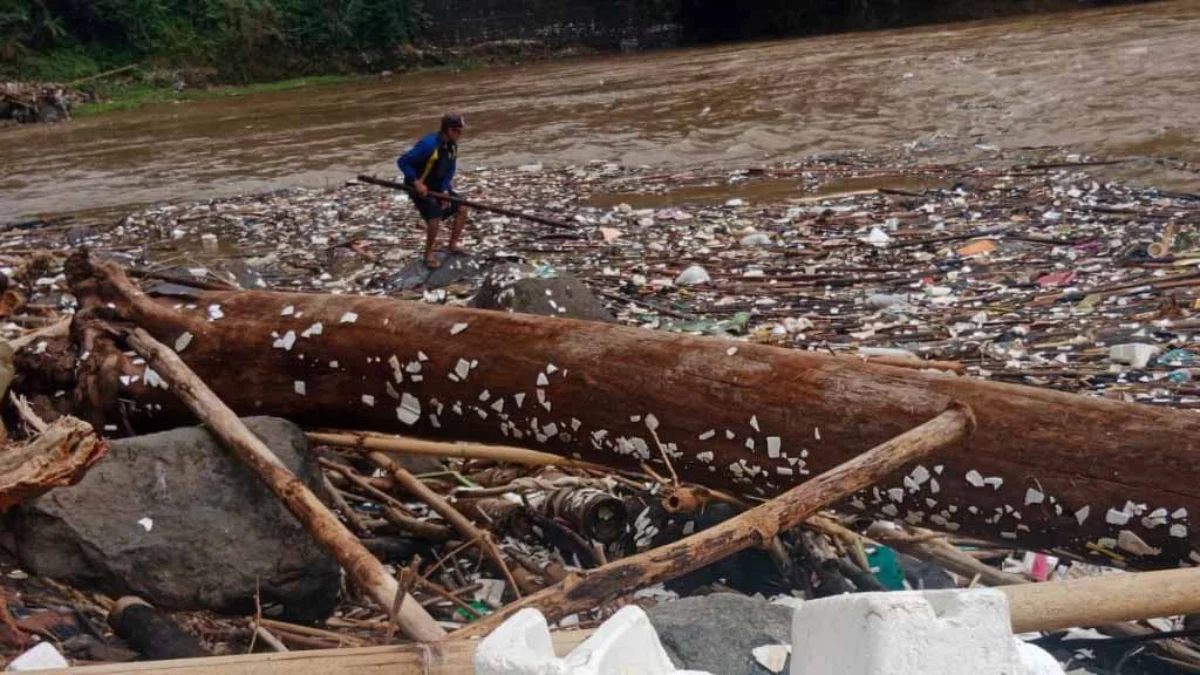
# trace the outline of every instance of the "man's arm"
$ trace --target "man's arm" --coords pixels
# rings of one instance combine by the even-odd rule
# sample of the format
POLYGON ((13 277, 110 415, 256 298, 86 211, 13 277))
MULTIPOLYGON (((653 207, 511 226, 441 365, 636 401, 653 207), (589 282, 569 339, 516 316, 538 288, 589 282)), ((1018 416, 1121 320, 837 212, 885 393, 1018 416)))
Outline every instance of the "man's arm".
POLYGON ((424 164, 432 153, 435 147, 435 143, 431 143, 429 137, 424 137, 416 143, 413 147, 398 158, 397 163, 398 167, 408 182, 419 183, 424 164))

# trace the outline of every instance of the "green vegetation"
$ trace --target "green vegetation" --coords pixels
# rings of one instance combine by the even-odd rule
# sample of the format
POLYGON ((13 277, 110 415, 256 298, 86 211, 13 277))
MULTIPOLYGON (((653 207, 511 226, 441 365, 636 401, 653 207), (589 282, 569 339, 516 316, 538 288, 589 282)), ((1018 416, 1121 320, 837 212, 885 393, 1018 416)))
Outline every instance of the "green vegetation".
POLYGON ((199 89, 186 89, 179 91, 159 85, 139 83, 98 84, 95 88, 100 100, 96 102, 78 104, 71 112, 78 117, 139 108, 145 105, 204 100, 260 93, 282 91, 341 83, 355 79, 353 75, 326 75, 297 78, 279 81, 242 85, 230 85, 199 89))
POLYGON ((241 83, 288 77, 391 68, 404 58, 404 49, 426 20, 417 0, 0 0, 0 77, 68 81, 132 63, 140 63, 154 85, 154 72, 184 68, 196 71, 194 79, 241 83))

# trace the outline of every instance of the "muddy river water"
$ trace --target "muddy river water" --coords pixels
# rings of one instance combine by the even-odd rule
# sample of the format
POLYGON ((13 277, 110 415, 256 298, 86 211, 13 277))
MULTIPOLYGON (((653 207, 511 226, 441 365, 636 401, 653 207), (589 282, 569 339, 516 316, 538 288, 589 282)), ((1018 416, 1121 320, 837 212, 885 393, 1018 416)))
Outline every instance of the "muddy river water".
MULTIPOLYGON (((910 147, 947 160, 1053 145, 1109 156, 1165 157, 1200 162, 1200 2, 1181 0, 1015 19, 627 55, 582 58, 457 73, 422 73, 292 91, 169 105, 0 132, 0 223, 24 216, 87 212, 112 213, 149 203, 210 197, 283 187, 332 185, 360 172, 394 173, 394 155, 435 123, 443 108, 465 111, 469 126, 459 162, 463 168, 542 162, 551 165, 601 159, 676 167, 707 165, 735 168, 818 153, 857 150, 892 153, 910 147)), ((1200 177, 1187 171, 1132 170, 1127 177, 1195 191, 1200 177)))

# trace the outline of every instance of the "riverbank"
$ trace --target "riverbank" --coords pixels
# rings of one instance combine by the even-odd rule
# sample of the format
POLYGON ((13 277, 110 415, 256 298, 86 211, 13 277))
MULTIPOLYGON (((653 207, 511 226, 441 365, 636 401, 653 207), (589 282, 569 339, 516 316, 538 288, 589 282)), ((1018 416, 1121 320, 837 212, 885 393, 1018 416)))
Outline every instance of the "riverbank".
POLYGON ((1136 160, 1112 167, 1111 179, 1190 192, 1200 192, 1200 176, 1185 165, 1200 165, 1200 41, 1200 7, 1193 3, 1164 3, 1009 20, 713 47, 548 60, 505 67, 360 78, 332 85, 161 105, 79 119, 63 125, 35 125, 6 131, 0 147, 0 221, 98 211, 112 218, 145 205, 300 187, 334 186, 357 174, 394 172, 394 158, 432 126, 447 106, 465 111, 472 126, 463 141, 460 167, 466 175, 480 167, 560 166, 598 160, 670 171, 707 167, 732 171, 766 163, 855 150, 906 154, 925 162, 960 162, 996 158, 1025 161, 1030 147, 1067 147, 1076 153, 1136 160), (1069 26, 1073 40, 1063 41, 1064 26, 1069 26))

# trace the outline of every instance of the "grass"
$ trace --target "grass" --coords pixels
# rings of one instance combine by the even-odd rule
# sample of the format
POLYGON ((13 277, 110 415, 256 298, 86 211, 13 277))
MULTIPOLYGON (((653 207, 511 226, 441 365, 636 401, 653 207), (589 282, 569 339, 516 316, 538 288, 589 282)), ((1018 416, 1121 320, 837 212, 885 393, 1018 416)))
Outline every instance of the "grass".
POLYGON ((94 103, 81 103, 72 109, 72 115, 83 117, 135 109, 150 105, 179 102, 208 100, 290 90, 348 82, 363 77, 354 75, 324 75, 295 78, 279 81, 241 85, 215 86, 203 89, 186 89, 176 92, 173 87, 144 84, 123 84, 111 85, 97 84, 96 91, 102 100, 94 103))

